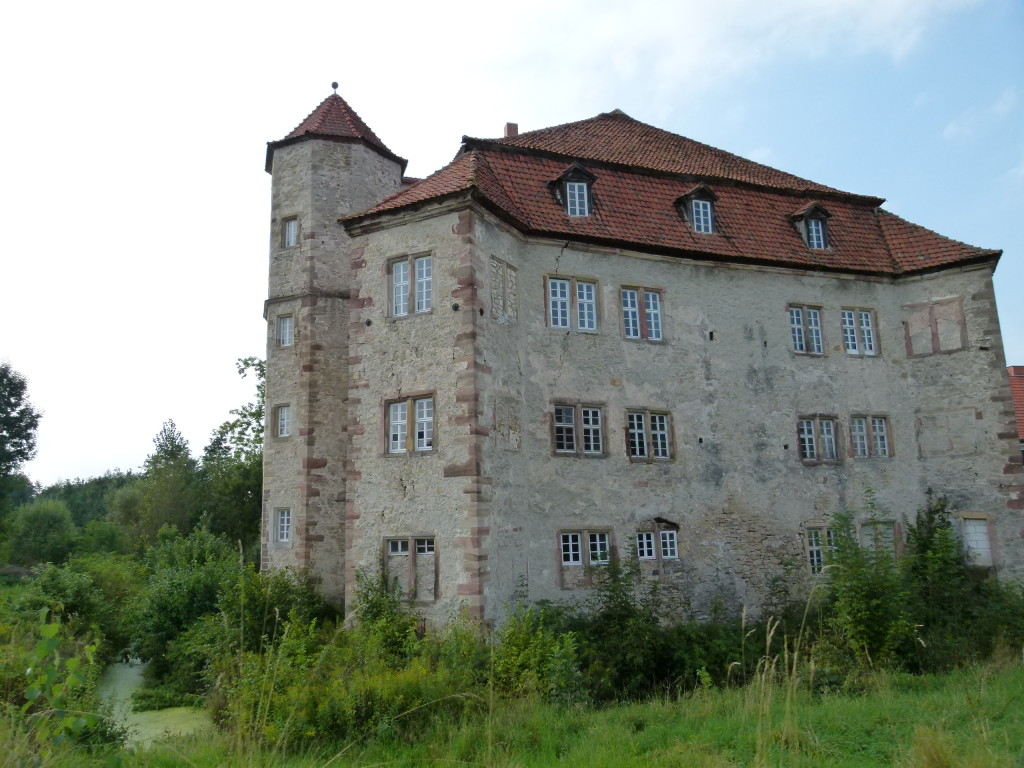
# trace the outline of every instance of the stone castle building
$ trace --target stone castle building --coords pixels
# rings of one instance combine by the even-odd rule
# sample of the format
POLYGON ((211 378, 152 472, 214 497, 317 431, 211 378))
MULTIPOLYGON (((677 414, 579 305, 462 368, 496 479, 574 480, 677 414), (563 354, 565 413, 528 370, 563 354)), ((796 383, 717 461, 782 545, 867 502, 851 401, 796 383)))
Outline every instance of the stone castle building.
POLYGON ((518 588, 534 599, 584 595, 596 567, 614 557, 637 556, 644 576, 670 585, 694 616, 718 602, 757 609, 781 588, 800 593, 820 574, 836 512, 864 508, 865 492, 872 490, 879 514, 857 518, 862 539, 900 551, 904 524, 934 488, 954 502, 962 542, 978 566, 1024 576, 1024 479, 992 282, 1000 252, 958 243, 886 212, 878 198, 839 191, 652 127, 615 110, 586 120, 520 134, 512 123, 498 140, 465 137, 452 163, 424 180, 404 179, 405 165, 335 92, 283 139, 268 144, 266 168, 272 175, 263 551, 263 566, 308 568, 330 598, 353 605, 356 572, 385 568, 429 618, 442 619, 461 609, 478 618, 496 619, 518 588))

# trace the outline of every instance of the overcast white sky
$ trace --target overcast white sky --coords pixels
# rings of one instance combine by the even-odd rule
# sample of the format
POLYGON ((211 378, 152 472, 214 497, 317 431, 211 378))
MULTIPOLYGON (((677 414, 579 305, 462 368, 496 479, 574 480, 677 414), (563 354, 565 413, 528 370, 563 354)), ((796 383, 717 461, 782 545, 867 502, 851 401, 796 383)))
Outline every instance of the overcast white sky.
POLYGON ((251 398, 252 386, 236 377, 235 358, 265 354, 262 309, 266 286, 270 178, 264 172, 265 142, 283 137, 340 82, 339 91, 393 151, 410 160, 409 174, 424 176, 451 160, 464 134, 493 138, 511 120, 527 131, 620 108, 635 118, 840 189, 887 198, 888 210, 958 240, 1005 250, 995 280, 1008 361, 1024 365, 1024 8, 1019 0, 692 0, 457 2, 128 3, 99 2, 16 3, 5 9, 0 64, 3 104, 0 128, 4 158, 0 199, 7 221, 0 265, 5 322, 0 325, 0 355, 27 377, 32 401, 44 414, 28 475, 41 483, 140 467, 163 420, 174 419, 198 454, 230 409, 251 398))

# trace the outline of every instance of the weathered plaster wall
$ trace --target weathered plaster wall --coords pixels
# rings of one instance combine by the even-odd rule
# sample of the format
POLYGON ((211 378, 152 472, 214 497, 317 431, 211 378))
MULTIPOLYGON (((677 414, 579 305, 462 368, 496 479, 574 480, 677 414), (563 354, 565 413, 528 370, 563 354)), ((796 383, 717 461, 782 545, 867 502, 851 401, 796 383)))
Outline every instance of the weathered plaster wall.
MULTIPOLYGON (((1012 444, 1005 436, 1006 409, 988 269, 958 271, 902 282, 714 265, 528 242, 480 217, 477 242, 483 259, 493 255, 517 269, 519 307, 516 325, 490 318, 481 336, 483 362, 493 371, 481 400, 490 435, 484 473, 494 478, 488 614, 496 615, 525 575, 531 599, 567 597, 558 551, 558 531, 608 530, 621 553, 642 522, 657 517, 679 524, 680 572, 668 580, 681 587, 681 604, 704 616, 716 600, 757 608, 784 590, 800 592, 808 580, 801 530, 808 524, 825 523, 839 510, 863 507, 866 490, 873 489, 879 506, 897 519, 923 505, 928 487, 948 493, 960 509, 991 515, 1007 573, 1020 572, 1019 550, 1020 516, 1007 508, 1006 475, 1012 444), (967 313, 964 350, 908 360, 903 326, 905 305, 958 295, 967 313), (599 284, 600 328, 598 334, 548 328, 545 323, 544 275, 584 277, 599 284), (603 406, 608 452, 604 458, 553 457, 550 419, 555 400, 603 406), (644 407, 671 411, 676 451, 671 462, 630 463, 624 438, 626 409, 644 407), (618 289, 623 285, 662 289, 665 340, 659 344, 624 339, 618 289), (844 459, 837 465, 805 466, 798 456, 796 424, 799 414, 831 414, 839 419, 844 459), (919 445, 922 410, 970 409, 971 446, 960 453, 923 456, 919 445), (891 458, 852 459, 848 429, 850 414, 884 414, 890 421, 894 452, 891 458), (843 349, 839 313, 841 307, 875 309, 881 353, 873 358, 850 357, 843 349), (822 306, 826 354, 816 358, 792 352, 787 304, 822 306)), ((491 302, 491 284, 482 293, 491 302)))

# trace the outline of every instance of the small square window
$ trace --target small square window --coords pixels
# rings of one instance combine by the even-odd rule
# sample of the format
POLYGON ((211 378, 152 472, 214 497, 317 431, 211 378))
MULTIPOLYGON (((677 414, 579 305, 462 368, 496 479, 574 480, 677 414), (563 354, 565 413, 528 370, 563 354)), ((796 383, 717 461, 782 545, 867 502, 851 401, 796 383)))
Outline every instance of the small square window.
POLYGON ((811 355, 822 355, 824 351, 820 308, 797 305, 791 305, 787 308, 789 313, 792 347, 794 352, 811 355))
POLYGON ((406 539, 392 539, 387 542, 389 556, 394 556, 409 555, 409 541, 406 539))
POLYGON ((291 540, 291 516, 289 508, 277 508, 275 511, 275 534, 277 543, 289 543, 291 540))
POLYGON ((415 540, 415 550, 417 554, 431 554, 435 552, 434 538, 419 538, 415 540))
POLYGON ((282 220, 282 246, 286 248, 295 247, 298 243, 298 217, 289 217, 282 220))
POLYGON ((289 347, 293 345, 294 341, 294 319, 292 315, 277 316, 276 331, 276 339, 278 347, 289 347))
POLYGON ((290 405, 280 405, 275 408, 275 436, 282 438, 290 436, 291 432, 290 405))

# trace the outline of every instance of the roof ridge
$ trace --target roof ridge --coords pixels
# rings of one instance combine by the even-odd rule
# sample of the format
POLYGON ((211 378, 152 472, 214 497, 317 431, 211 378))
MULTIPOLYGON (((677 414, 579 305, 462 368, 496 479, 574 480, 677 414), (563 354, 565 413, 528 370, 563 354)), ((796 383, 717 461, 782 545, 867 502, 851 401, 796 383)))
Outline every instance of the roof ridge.
POLYGON ((745 183, 772 190, 789 190, 805 196, 820 195, 837 196, 876 206, 885 201, 880 198, 860 195, 818 183, 697 140, 645 123, 617 109, 586 119, 520 133, 515 136, 491 139, 463 135, 463 145, 529 153, 545 152, 580 160, 605 163, 652 172, 745 183))

